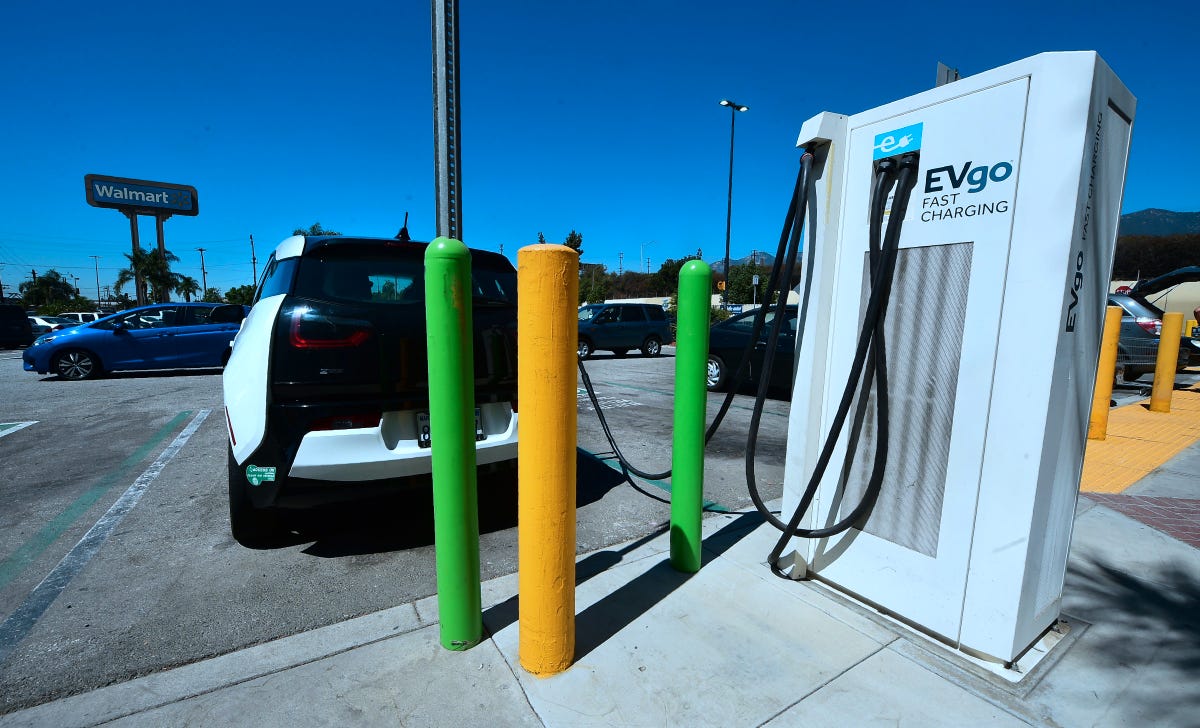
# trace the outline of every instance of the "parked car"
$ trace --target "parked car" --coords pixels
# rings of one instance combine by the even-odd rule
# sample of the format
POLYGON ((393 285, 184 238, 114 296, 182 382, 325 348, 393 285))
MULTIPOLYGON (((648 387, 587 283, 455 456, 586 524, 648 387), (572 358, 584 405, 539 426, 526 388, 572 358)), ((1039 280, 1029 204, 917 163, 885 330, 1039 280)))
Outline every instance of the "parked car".
MULTIPOLYGON (((222 380, 229 432, 228 474, 230 525, 235 539, 247 546, 272 546, 284 533, 278 510, 396 488, 403 478, 427 475, 432 471, 429 392, 423 260, 428 244, 391 239, 295 236, 283 241, 268 259, 250 311, 237 337, 222 380)), ((476 464, 486 467, 513 463, 517 453, 516 270, 503 255, 472 249, 472 314, 475 367, 476 464)))
POLYGON ((87 323, 99 320, 106 315, 100 312, 63 312, 58 317, 72 319, 79 323, 87 323))
POLYGON ((624 357, 630 349, 640 349, 644 357, 660 356, 662 344, 672 340, 671 325, 661 305, 637 303, 606 303, 581 306, 578 311, 578 356, 582 359, 588 358, 597 350, 610 350, 618 357, 624 357))
MULTIPOLYGON (((1148 297, 1176 286, 1182 283, 1195 282, 1200 281, 1200 266, 1185 266, 1148 280, 1138 282, 1128 293, 1147 301, 1148 297)), ((1189 352, 1190 362, 1192 366, 1200 365, 1200 328, 1189 336, 1186 331, 1181 343, 1181 347, 1189 352)), ((1200 306, 1193 310, 1193 319, 1200 319, 1200 306)))
MULTIPOLYGON (((1146 374, 1151 374, 1155 371, 1164 312, 1136 293, 1109 293, 1108 306, 1117 306, 1123 309, 1118 346, 1118 354, 1116 366, 1116 377, 1125 381, 1134 381, 1146 374)), ((1190 338, 1184 336, 1181 340, 1176 369, 1182 369, 1188 366, 1195 345, 1190 338)))
POLYGON ((7 348, 12 348, 30 345, 35 338, 31 322, 21 306, 6 304, 0 304, 0 347, 7 348))
MULTIPOLYGON (((751 342, 756 311, 752 310, 734 316, 711 327, 707 371, 707 385, 709 390, 718 391, 729 386, 744 353, 751 342)), ((792 383, 796 336, 798 309, 797 305, 786 305, 784 320, 773 355, 770 387, 786 392, 789 400, 792 383)), ((759 336, 754 344, 745 381, 752 384, 757 383, 763 368, 770 327, 775 317, 775 312, 773 307, 764 314, 765 321, 759 336)))
POLYGON ((52 331, 39 337, 23 354, 24 369, 42 374, 55 373, 63 379, 74 380, 90 379, 103 373, 122 370, 214 368, 223 366, 229 355, 229 343, 237 333, 238 323, 247 310, 244 306, 201 303, 169 303, 136 308, 94 322, 52 331))
POLYGON ((51 316, 33 315, 28 317, 31 324, 46 326, 51 331, 56 331, 78 325, 80 322, 76 320, 57 316, 51 316))

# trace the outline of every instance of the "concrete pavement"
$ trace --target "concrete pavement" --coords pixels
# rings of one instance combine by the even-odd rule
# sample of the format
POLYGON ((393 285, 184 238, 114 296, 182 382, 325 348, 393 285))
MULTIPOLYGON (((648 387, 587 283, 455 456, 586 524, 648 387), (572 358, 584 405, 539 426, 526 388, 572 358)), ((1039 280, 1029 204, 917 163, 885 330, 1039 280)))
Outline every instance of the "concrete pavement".
MULTIPOLYGON (((1200 726, 1200 620, 1200 549, 1168 526, 1168 514, 1147 508, 1126 514, 1108 493, 1079 499, 1058 644, 1033 666, 1001 675, 815 583, 778 580, 763 564, 777 533, 756 514, 718 515, 704 521, 705 564, 697 575, 678 574, 667 564, 668 536, 662 534, 585 555, 578 562, 576 659, 570 670, 551 678, 535 679, 519 666, 516 575, 488 581, 483 586, 486 640, 467 652, 450 652, 439 647, 436 597, 0 717, 0 726, 368 725, 698 726, 889 725, 1200 726)), ((1178 505, 1184 527, 1200 496, 1200 445, 1193 443, 1119 494, 1144 506, 1170 501, 1178 505)), ((1109 435, 1121 435, 1114 419, 1109 435)))

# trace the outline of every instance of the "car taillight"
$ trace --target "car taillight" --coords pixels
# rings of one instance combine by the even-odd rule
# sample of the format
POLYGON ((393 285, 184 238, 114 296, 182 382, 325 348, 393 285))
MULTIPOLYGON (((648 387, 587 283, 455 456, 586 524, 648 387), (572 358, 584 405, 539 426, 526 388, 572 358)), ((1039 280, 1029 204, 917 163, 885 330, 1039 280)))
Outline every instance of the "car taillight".
POLYGON ((338 430, 377 427, 380 423, 382 411, 373 411, 368 413, 337 415, 319 418, 313 421, 309 426, 309 431, 338 430))
POLYGON ((307 349, 323 349, 355 347, 360 345, 370 338, 371 332, 367 323, 343 320, 328 316, 315 314, 306 308, 297 308, 292 312, 289 333, 289 342, 294 348, 307 349))
POLYGON ((1136 317, 1136 323, 1147 332, 1157 336, 1161 334, 1162 323, 1161 319, 1154 319, 1146 317, 1136 317))

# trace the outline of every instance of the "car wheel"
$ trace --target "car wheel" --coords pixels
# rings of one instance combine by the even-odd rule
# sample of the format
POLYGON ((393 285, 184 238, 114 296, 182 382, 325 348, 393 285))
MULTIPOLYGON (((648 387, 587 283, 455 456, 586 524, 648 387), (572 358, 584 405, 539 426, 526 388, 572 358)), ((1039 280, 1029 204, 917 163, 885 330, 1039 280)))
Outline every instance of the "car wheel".
POLYGON ((577 354, 579 359, 588 359, 594 352, 591 342, 584 338, 580 338, 578 341, 578 345, 577 354))
POLYGON ((613 351, 614 355, 618 358, 622 358, 627 355, 628 349, 614 349, 613 351))
POLYGON ((725 364, 719 357, 713 356, 709 356, 707 362, 706 379, 707 389, 710 391, 717 391, 724 386, 727 375, 727 370, 725 364))
POLYGON ((660 339, 656 336, 649 336, 641 346, 642 355, 648 357, 656 357, 660 355, 662 343, 660 339))
POLYGON ((95 378, 101 371, 98 359, 90 353, 82 350, 72 349, 58 353, 54 358, 52 365, 53 370, 61 377, 68 380, 77 381, 95 378))
POLYGON ((234 458, 231 449, 228 452, 228 478, 230 523, 232 535, 237 542, 246 547, 260 549, 281 545, 287 532, 282 527, 277 514, 273 509, 257 509, 250 500, 245 474, 234 458))

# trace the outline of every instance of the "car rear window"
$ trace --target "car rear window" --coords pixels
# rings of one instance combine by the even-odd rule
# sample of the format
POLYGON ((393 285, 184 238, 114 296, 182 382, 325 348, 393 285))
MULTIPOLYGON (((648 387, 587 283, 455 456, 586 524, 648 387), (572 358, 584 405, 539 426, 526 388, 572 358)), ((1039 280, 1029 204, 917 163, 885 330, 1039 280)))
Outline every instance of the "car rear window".
POLYGON ((1160 319, 1165 315, 1163 311, 1143 298, 1132 294, 1128 294, 1120 298, 1114 297, 1110 298, 1110 304, 1120 305, 1128 314, 1135 317, 1156 318, 1160 319))
POLYGON ((651 320, 658 321, 663 321, 667 320, 665 312, 661 307, 655 306, 649 306, 645 309, 651 320))
MULTIPOLYGON (((303 257, 300 264, 294 291, 298 296, 339 302, 385 304, 424 303, 424 276, 423 249, 416 247, 397 247, 338 245, 319 249, 303 257)), ((516 304, 516 272, 493 261, 474 258, 472 262, 472 293, 474 298, 516 304)))

